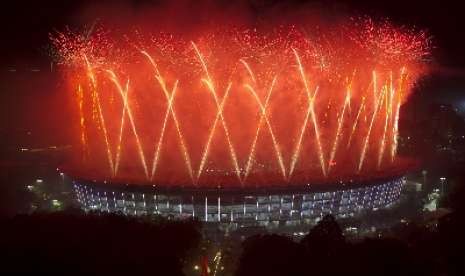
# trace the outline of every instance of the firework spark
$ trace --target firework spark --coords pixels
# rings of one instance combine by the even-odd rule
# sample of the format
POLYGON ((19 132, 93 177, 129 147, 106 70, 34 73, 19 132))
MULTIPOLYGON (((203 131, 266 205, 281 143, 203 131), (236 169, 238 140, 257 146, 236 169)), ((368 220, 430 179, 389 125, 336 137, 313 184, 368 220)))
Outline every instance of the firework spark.
MULTIPOLYGON (((311 94, 308 83, 300 57, 295 49, 293 49, 298 66, 299 71, 308 97, 310 113, 314 129, 316 140, 317 148, 322 172, 325 177, 327 173, 325 165, 325 160, 321 142, 320 137, 320 133, 317 120, 314 109, 313 101, 313 97, 316 95, 311 96, 311 94)), ((303 129, 306 128, 306 121, 303 126, 303 129)))
POLYGON ((396 161, 400 108, 420 76, 426 72, 431 41, 425 32, 394 26, 387 21, 377 22, 363 17, 324 34, 316 30, 313 36, 311 26, 302 27, 305 33, 294 26, 282 27, 263 33, 255 29, 207 29, 186 39, 182 35, 148 33, 148 41, 139 35, 123 34, 124 39, 113 37, 97 26, 92 33, 59 32, 51 39, 74 86, 79 121, 79 141, 86 161, 84 167, 94 171, 103 164, 109 173, 102 173, 102 177, 168 183, 189 179, 195 185, 241 185, 267 183, 279 177, 281 182, 302 182, 314 178, 323 179, 380 171, 396 161), (178 154, 182 161, 175 161, 178 154), (270 139, 261 139, 269 134, 270 139))

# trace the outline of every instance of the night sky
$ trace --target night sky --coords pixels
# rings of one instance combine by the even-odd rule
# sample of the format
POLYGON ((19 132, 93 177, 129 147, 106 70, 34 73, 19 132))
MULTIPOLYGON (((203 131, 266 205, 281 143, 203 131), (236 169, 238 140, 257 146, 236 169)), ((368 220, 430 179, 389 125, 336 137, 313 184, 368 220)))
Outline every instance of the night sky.
MULTIPOLYGON (((433 35, 436 48, 435 57, 444 66, 465 67, 465 56, 463 52, 465 44, 462 1, 422 1, 418 0, 404 1, 400 0, 380 1, 305 1, 251 0, 249 1, 235 1, 259 14, 265 11, 278 8, 297 9, 315 6, 330 10, 339 10, 356 14, 366 14, 376 17, 386 17, 399 24, 414 26, 426 29, 433 35)), ((61 30, 65 25, 76 26, 84 23, 80 15, 85 10, 96 3, 106 3, 102 5, 127 7, 129 13, 138 9, 142 9, 147 6, 158 6, 161 1, 138 0, 94 1, 85 0, 51 1, 53 0, 35 1, 19 0, 3 3, 1 14, 2 49, 1 56, 3 66, 14 64, 21 61, 28 61, 39 56, 42 48, 48 43, 48 34, 54 30, 61 30)), ((222 1, 214 1, 220 9, 229 7, 232 1, 222 1)), ((94 19, 99 18, 98 11, 94 19)), ((203 15, 208 18, 208 13, 203 15)))
MULTIPOLYGON (((36 128, 39 133, 54 132, 56 140, 60 142, 60 125, 67 123, 66 106, 63 102, 64 89, 55 89, 60 83, 51 84, 49 79, 39 77, 30 82, 20 73, 33 68, 49 68, 50 60, 45 49, 49 45, 48 34, 56 30, 61 30, 66 26, 76 27, 91 23, 89 21, 101 19, 98 8, 95 13, 82 17, 83 12, 94 6, 123 7, 130 14, 147 7, 158 7, 162 1, 135 0, 131 1, 79 1, 75 0, 59 1, 46 0, 40 1, 16 0, 3 3, 0 16, 2 41, 0 55, 1 62, 0 67, 0 108, 0 137, 18 141, 15 132, 36 128), (14 75, 10 69, 16 69, 14 75)), ((432 76, 418 86, 419 93, 415 99, 419 104, 431 101, 453 102, 456 106, 465 109, 465 61, 464 10, 460 1, 422 1, 418 0, 360 1, 273 1, 260 0, 240 1, 233 4, 229 1, 212 1, 219 11, 226 10, 232 5, 244 6, 257 16, 270 10, 299 9, 314 7, 325 10, 333 10, 356 15, 369 15, 375 18, 388 18, 396 23, 425 29, 432 35, 435 48, 433 49, 434 63, 432 76)), ((208 20, 208 12, 202 14, 200 20, 208 20)), ((182 0, 178 3, 190 2, 182 0)))

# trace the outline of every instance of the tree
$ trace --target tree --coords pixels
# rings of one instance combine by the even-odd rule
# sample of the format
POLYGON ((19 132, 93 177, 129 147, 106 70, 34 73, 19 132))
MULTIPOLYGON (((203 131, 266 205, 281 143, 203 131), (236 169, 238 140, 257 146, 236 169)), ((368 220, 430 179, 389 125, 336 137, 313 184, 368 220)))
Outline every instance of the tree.
POLYGON ((299 244, 294 242, 290 238, 273 234, 274 235, 259 235, 248 238, 243 244, 243 250, 236 273, 236 276, 253 276, 260 275, 275 276, 302 275, 305 262, 303 258, 303 249, 299 244))
POLYGON ((201 237, 197 223, 190 221, 185 222, 160 220, 156 223, 149 223, 145 219, 131 218, 109 214, 87 214, 48 213, 44 214, 22 215, 3 221, 0 231, 0 258, 3 264, 0 268, 0 274, 7 275, 18 273, 28 273, 51 275, 123 275, 182 275, 183 261, 189 252, 197 247, 201 237))
POLYGON ((338 224, 332 215, 326 215, 316 226, 312 228, 308 234, 303 238, 302 243, 310 255, 315 255, 327 257, 329 258, 335 255, 340 250, 345 246, 345 239, 343 235, 342 231, 338 224))

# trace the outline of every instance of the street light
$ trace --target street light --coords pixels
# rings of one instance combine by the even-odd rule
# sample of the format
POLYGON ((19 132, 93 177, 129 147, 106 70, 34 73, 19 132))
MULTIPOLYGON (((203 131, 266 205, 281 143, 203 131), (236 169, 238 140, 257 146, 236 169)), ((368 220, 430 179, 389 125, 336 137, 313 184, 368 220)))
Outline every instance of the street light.
POLYGON ((427 185, 426 184, 427 170, 422 170, 423 180, 424 181, 423 185, 427 185))
POLYGON ((441 194, 443 197, 444 193, 444 185, 447 179, 445 178, 447 177, 440 177, 441 189, 441 194))

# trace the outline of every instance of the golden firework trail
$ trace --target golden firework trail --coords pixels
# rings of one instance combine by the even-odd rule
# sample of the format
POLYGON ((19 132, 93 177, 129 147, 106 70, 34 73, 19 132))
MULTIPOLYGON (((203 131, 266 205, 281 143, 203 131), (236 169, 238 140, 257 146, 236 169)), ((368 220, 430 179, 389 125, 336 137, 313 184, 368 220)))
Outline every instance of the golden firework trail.
MULTIPOLYGON (((118 138, 118 143, 116 149, 117 149, 116 153, 115 164, 115 176, 117 175, 119 167, 121 154, 122 148, 122 140, 125 122, 126 112, 126 108, 123 107, 122 112, 122 114, 120 122, 120 130, 118 138)), ((129 78, 127 82, 126 81, 126 86, 124 91, 124 96, 125 100, 123 100, 123 104, 127 100, 129 89, 129 78)))
MULTIPOLYGON (((244 180, 248 177, 254 157, 256 146, 261 128, 266 115, 266 112, 273 89, 276 80, 276 76, 273 80, 273 81, 267 94, 267 96, 265 100, 265 104, 263 107, 265 111, 265 113, 261 112, 261 115, 259 121, 251 148, 250 152, 248 156, 246 167, 245 171, 244 180)), ((280 156, 279 149, 276 145, 275 143, 274 145, 277 156, 280 156)), ((252 87, 247 88, 250 89, 252 94, 255 92, 252 87)), ((271 128, 269 128, 270 133, 273 133, 271 128)), ((278 162, 283 160, 278 158, 278 162)), ((274 134, 270 134, 273 136, 274 138, 274 134)))
POLYGON ((392 118, 392 114, 393 96, 395 94, 395 90, 393 86, 393 75, 391 70, 389 78, 389 96, 388 94, 384 95, 386 96, 385 103, 386 103, 385 108, 385 121, 382 138, 380 144, 380 151, 379 149, 377 168, 379 169, 381 165, 386 145, 386 139, 388 127, 389 119, 392 118))
MULTIPOLYGON (((229 131, 226 124, 223 114, 222 109, 214 84, 203 56, 194 42, 191 43, 193 47, 203 68, 207 78, 202 80, 207 86, 212 94, 219 112, 219 116, 224 130, 230 153, 236 174, 240 182, 242 183, 241 174, 236 155, 235 151, 230 138, 229 131)), ((227 88, 228 93, 232 84, 230 83, 227 88)), ((202 171, 199 169, 198 176, 199 177, 202 171)))
POLYGON ((77 94, 78 101, 79 117, 79 121, 81 134, 80 137, 83 154, 83 161, 86 161, 89 153, 88 150, 87 140, 86 131, 86 127, 84 113, 83 108, 84 96, 82 88, 80 84, 78 85, 77 94))
MULTIPOLYGON (((251 92, 258 104, 261 112, 259 126, 257 129, 256 135, 254 139, 253 149, 254 150, 255 143, 258 136, 263 119, 267 125, 273 144, 276 156, 284 179, 286 179, 286 172, 282 156, 279 145, 275 136, 270 122, 266 113, 266 107, 267 105, 276 80, 276 76, 273 80, 265 102, 265 107, 262 103, 253 87, 247 84, 245 85, 247 89, 251 92)), ((247 175, 250 168, 250 162, 247 162, 246 175, 247 175)), ((253 150, 251 153, 248 160, 250 161, 252 158, 253 150)))
POLYGON ((384 97, 385 92, 386 94, 386 86, 383 86, 381 95, 378 97, 378 101, 373 112, 366 137, 364 142, 358 166, 358 172, 360 172, 362 168, 364 162, 370 136, 373 125, 377 114, 379 109, 382 104, 384 97))
MULTIPOLYGON (((194 175, 191 161, 183 135, 180 126, 179 122, 173 108, 174 98, 174 94, 176 90, 177 84, 177 80, 172 92, 171 93, 171 97, 166 86, 166 84, 159 70, 157 65, 151 56, 145 51, 140 52, 145 56, 146 56, 149 61, 154 69, 156 74, 155 78, 157 79, 162 89, 164 94, 167 101, 167 109, 170 113, 175 124, 176 129, 184 159, 190 178, 194 183, 194 175)), ((157 148, 154 154, 154 159, 152 164, 151 179, 153 179, 157 166, 162 145, 160 144, 163 139, 164 131, 165 131, 167 116, 165 112, 165 117, 157 148)))
MULTIPOLYGON (((260 106, 261 114, 249 155, 247 160, 245 172, 243 179, 244 182, 248 176, 250 172, 251 167, 255 152, 256 145, 263 122, 266 118, 269 131, 272 138, 273 144, 275 151, 281 170, 284 178, 285 176, 285 170, 281 155, 274 133, 268 120, 266 112, 273 89, 277 79, 277 75, 273 79, 265 99, 265 104, 263 105, 259 99, 253 87, 249 85, 246 85, 246 88, 248 88, 258 102, 259 106, 260 106)), ((255 84, 255 79, 254 74, 251 68, 245 60, 241 59, 241 62, 245 67, 252 79, 255 84)))
MULTIPOLYGON (((168 120, 172 107, 177 89, 178 82, 177 80, 174 84, 173 89, 171 93, 171 96, 169 97, 167 107, 165 113, 161 130, 159 138, 156 149, 154 155, 152 165, 150 180, 153 180, 154 175, 155 175, 162 147, 165 132, 168 120)), ((189 172, 192 178, 192 176, 191 171, 189 169, 189 172)))
MULTIPOLYGON (((389 96, 386 92, 385 95, 385 100, 384 100, 386 104, 385 105, 385 123, 384 125, 382 138, 380 143, 380 147, 379 151, 378 156, 377 168, 379 169, 381 164, 383 155, 384 155, 385 145, 386 136, 387 128, 389 120, 389 103, 388 96, 390 99, 390 95, 389 96)), ((392 94, 392 81, 389 89, 391 92, 389 93, 392 94)))
POLYGON ((115 172, 114 168, 113 157, 111 150, 111 147, 109 141, 108 134, 103 114, 102 108, 98 91, 97 87, 97 83, 93 71, 92 67, 89 61, 84 54, 85 64, 86 62, 87 72, 88 76, 91 81, 93 98, 97 108, 99 125, 103 133, 106 149, 107 157, 112 176, 115 176, 115 172))
MULTIPOLYGON (((244 183, 249 174, 255 151, 256 145, 261 127, 264 119, 262 114, 259 121, 254 138, 249 155, 247 160, 245 172, 243 178, 244 183)), ((254 83, 255 83, 255 77, 253 72, 248 64, 245 60, 241 59, 241 63, 243 64, 250 76, 254 83)), ((269 99, 271 95, 276 77, 275 77, 270 88, 265 101, 265 110, 267 109, 268 105, 269 99)))
POLYGON ((393 162, 397 152, 397 148, 398 140, 397 142, 398 136, 398 127, 399 115, 401 103, 400 102, 397 104, 396 111, 394 118, 394 126, 392 139, 391 154, 391 162, 393 162))
POLYGON ((295 149, 292 156, 289 172, 289 179, 290 179, 293 173, 299 157, 301 149, 301 146, 303 139, 305 131, 307 128, 309 118, 311 114, 312 109, 314 108, 313 105, 319 89, 319 87, 317 86, 311 99, 308 99, 309 102, 306 114, 299 136, 295 149))
MULTIPOLYGON (((293 49, 294 55, 295 55, 298 66, 305 89, 307 93, 308 101, 309 99, 310 112, 316 138, 318 154, 319 156, 320 164, 323 175, 326 176, 327 174, 325 166, 325 161, 322 146, 321 147, 320 135, 317 121, 312 102, 312 98, 308 84, 307 79, 306 80, 304 69, 299 56, 297 50, 293 49)), ((304 124, 304 128, 306 127, 304 124)))
POLYGON ((209 134, 207 142, 205 146, 197 174, 196 180, 198 181, 202 173, 208 157, 208 155, 210 151, 211 142, 215 132, 217 124, 220 119, 221 115, 220 115, 222 112, 231 87, 231 83, 230 83, 227 88, 219 107, 214 121, 211 129, 209 134))
POLYGON ((338 119, 338 124, 332 148, 329 159, 327 173, 329 174, 330 171, 333 164, 339 142, 339 140, 341 135, 342 127, 344 120, 345 111, 350 101, 351 93, 351 84, 349 84, 346 95, 344 103, 342 109, 341 114, 338 119))
POLYGON ((377 74, 375 70, 373 70, 372 73, 373 92, 373 110, 376 109, 377 101, 378 103, 377 86, 377 74))
POLYGON ((405 80, 407 77, 407 71, 405 67, 402 67, 400 74, 401 74, 399 82, 399 91, 397 94, 398 96, 396 109, 394 117, 394 121, 393 124, 394 124, 392 132, 391 151, 390 155, 391 159, 391 162, 393 162, 397 151, 398 140, 398 127, 399 115, 401 103, 401 101, 403 93, 403 84, 405 80))
POLYGON ((356 130, 358 123, 360 115, 364 109, 365 107, 365 98, 363 95, 361 103, 354 121, 351 132, 348 139, 347 148, 349 148, 351 144, 352 138, 356 130))
POLYGON ((107 70, 107 71, 110 76, 110 78, 115 85, 123 101, 123 108, 126 109, 127 115, 128 116, 132 131, 134 135, 136 141, 136 145, 138 149, 138 151, 139 157, 143 167, 146 178, 149 179, 149 174, 145 156, 143 150, 139 135, 138 135, 130 105, 128 104, 128 100, 121 85, 119 80, 116 75, 112 70, 107 70))
POLYGON ((243 59, 240 59, 240 61, 244 66, 248 72, 253 82, 256 83, 256 81, 255 76, 251 68, 247 62, 243 59))

